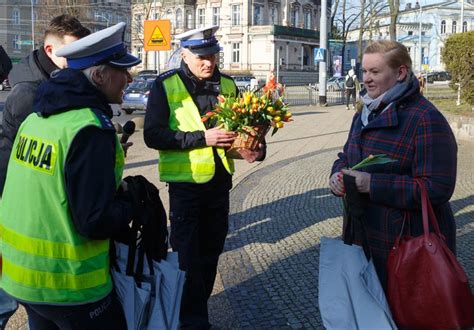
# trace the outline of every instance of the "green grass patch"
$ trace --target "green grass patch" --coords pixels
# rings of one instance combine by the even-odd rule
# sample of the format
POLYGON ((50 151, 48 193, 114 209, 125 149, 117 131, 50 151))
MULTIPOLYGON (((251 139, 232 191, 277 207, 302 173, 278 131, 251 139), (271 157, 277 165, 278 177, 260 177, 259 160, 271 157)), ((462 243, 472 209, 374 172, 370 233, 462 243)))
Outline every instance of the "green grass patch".
POLYGON ((458 107, 456 104, 456 99, 433 99, 435 100, 430 100, 440 111, 445 113, 447 114, 460 115, 474 117, 474 115, 473 106, 472 106, 461 100, 461 103, 458 107))

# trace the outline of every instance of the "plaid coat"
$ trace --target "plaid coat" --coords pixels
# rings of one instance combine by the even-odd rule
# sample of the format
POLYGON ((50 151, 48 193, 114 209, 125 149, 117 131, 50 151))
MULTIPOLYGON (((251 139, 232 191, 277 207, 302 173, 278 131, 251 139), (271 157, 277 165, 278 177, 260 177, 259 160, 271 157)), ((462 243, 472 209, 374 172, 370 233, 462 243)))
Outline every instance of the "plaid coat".
POLYGON ((366 223, 369 245, 377 272, 382 285, 386 289, 386 264, 387 258, 396 238, 400 233, 405 218, 412 236, 418 236, 422 234, 420 191, 413 178, 420 178, 424 181, 442 232, 446 237, 448 245, 455 253, 455 223, 449 201, 455 188, 457 159, 457 145, 449 124, 440 112, 416 90, 412 89, 408 95, 393 103, 389 108, 363 127, 359 113, 355 114, 347 141, 333 166, 331 175, 345 167, 351 167, 371 154, 385 154, 389 157, 398 161, 393 163, 369 166, 362 170, 371 173, 369 204, 366 210, 366 223))

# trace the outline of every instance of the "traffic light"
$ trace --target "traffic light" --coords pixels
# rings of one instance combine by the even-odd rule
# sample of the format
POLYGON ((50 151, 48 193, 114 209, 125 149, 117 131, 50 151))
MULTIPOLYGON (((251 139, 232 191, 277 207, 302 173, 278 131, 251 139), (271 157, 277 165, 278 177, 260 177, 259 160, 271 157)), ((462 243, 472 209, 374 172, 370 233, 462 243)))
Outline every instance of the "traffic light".
POLYGON ((283 58, 279 58, 279 62, 280 66, 286 65, 285 64, 285 59, 283 58))

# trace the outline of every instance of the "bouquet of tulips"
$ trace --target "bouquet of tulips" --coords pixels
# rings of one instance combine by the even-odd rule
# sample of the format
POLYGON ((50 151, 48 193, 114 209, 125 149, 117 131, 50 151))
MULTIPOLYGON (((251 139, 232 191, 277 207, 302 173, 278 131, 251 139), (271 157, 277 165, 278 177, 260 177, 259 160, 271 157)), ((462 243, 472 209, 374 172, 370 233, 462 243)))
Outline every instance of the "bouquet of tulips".
POLYGON ((229 150, 227 150, 227 155, 233 158, 242 158, 238 151, 242 148, 255 150, 262 141, 271 127, 273 127, 272 135, 276 133, 278 129, 283 128, 286 123, 292 121, 292 115, 283 99, 283 86, 277 83, 272 75, 260 93, 249 92, 245 92, 238 96, 225 97, 221 95, 218 98, 218 102, 213 110, 207 113, 202 117, 202 121, 214 120, 217 125, 222 125, 226 130, 237 132, 238 136, 229 150))

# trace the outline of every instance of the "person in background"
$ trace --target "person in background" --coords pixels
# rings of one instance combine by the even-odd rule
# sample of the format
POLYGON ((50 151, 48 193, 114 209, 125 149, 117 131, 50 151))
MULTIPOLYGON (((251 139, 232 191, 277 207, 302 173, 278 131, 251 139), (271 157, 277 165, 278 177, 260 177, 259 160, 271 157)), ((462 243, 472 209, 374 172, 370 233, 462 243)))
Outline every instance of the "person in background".
POLYGON ((12 67, 12 63, 11 60, 8 55, 5 51, 3 47, 0 44, 0 84, 6 79, 7 79, 9 73, 12 67))
POLYGON ((419 73, 417 77, 419 83, 420 89, 420 93, 422 96, 425 89, 425 86, 426 82, 425 78, 424 78, 422 73, 419 73))
POLYGON ((62 15, 54 18, 50 21, 45 33, 43 46, 35 50, 18 64, 14 66, 9 76, 9 81, 12 87, 12 89, 6 99, 3 117, 0 132, 0 196, 1 196, 5 180, 8 161, 16 134, 22 122, 33 110, 33 103, 37 88, 43 82, 49 79, 51 73, 55 70, 65 68, 67 65, 66 59, 56 55, 56 51, 68 44, 74 41, 90 34, 90 30, 86 28, 74 17, 67 15, 62 15))
POLYGON ((420 94, 418 81, 412 71, 412 62, 406 47, 396 41, 380 40, 373 43, 365 49, 362 62, 364 89, 360 94, 363 105, 362 111, 355 114, 346 144, 332 167, 329 185, 332 192, 337 196, 343 196, 345 192, 342 176, 347 175, 355 177, 356 187, 366 202, 365 213, 368 242, 378 276, 385 290, 387 283, 386 262, 397 236, 401 234, 403 228, 414 237, 423 234, 420 187, 416 184, 417 179, 422 180, 426 187, 442 232, 450 249, 455 252, 456 227, 449 201, 455 188, 457 159, 457 145, 451 129, 444 116, 425 98, 420 94), (385 164, 368 166, 362 170, 349 169, 370 155, 385 154, 396 162, 385 164))
POLYGON ((5 292, 23 304, 27 311, 30 329, 127 329, 122 307, 116 297, 109 269, 109 257, 110 239, 128 233, 130 223, 136 211, 129 192, 120 188, 125 155, 111 120, 113 113, 109 103, 121 103, 124 89, 132 79, 127 69, 140 63, 139 59, 129 54, 123 40, 126 23, 118 24, 85 37, 59 49, 56 55, 67 59, 68 68, 54 72, 49 80, 39 86, 32 113, 27 117, 19 128, 8 164, 8 172, 0 205, 1 247, 3 254, 3 268, 1 286, 5 292))
MULTIPOLYGON (((16 301, 7 295, 0 289, 0 329, 4 329, 9 319, 14 313, 18 306, 16 301)), ((6 53, 0 44, 0 85, 6 79, 12 67, 12 63, 9 57, 6 53)), ((1 258, 0 261, 1 264, 1 258)))
MULTIPOLYGON (((231 146, 236 135, 212 124, 202 122, 201 116, 212 110, 217 101, 217 95, 236 95, 238 91, 234 81, 228 76, 220 73, 216 65, 216 55, 221 49, 214 34, 219 26, 213 26, 191 30, 175 37, 180 40, 182 61, 179 69, 168 71, 159 76, 152 87, 146 111, 144 129, 144 139, 148 147, 159 150, 159 168, 160 180, 169 183, 170 207, 169 215, 171 226, 170 242, 173 250, 178 252, 180 268, 187 272, 182 299, 180 315, 180 328, 201 329, 210 329, 207 304, 212 291, 216 275, 218 259, 223 250, 228 228, 229 200, 229 191, 232 186, 233 160, 226 156, 224 148, 231 146)), ((242 151, 243 157, 248 161, 262 160, 265 156, 265 146, 261 145, 257 151, 242 151)))
POLYGON ((349 104, 352 97, 352 109, 355 109, 356 103, 357 93, 359 89, 359 82, 357 77, 353 69, 350 69, 345 77, 345 82, 346 104, 346 110, 349 110, 349 104))

